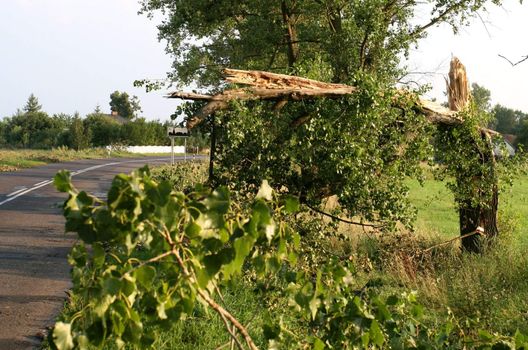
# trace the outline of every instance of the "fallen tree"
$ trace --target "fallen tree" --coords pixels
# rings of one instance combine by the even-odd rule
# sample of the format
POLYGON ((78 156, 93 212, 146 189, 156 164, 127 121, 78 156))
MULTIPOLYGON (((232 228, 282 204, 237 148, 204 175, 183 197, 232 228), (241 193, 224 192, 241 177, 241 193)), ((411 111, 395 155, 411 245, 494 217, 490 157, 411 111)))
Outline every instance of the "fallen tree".
MULTIPOLYGON (((231 101, 275 101, 273 111, 278 112, 289 102, 318 99, 319 98, 338 99, 361 92, 360 88, 343 84, 328 83, 294 76, 257 71, 225 69, 225 81, 233 85, 218 94, 212 95, 183 92, 173 92, 166 97, 207 102, 197 113, 187 119, 187 127, 192 129, 202 122, 209 116, 217 112, 229 109, 231 101)), ((457 183, 455 197, 459 209, 462 244, 466 250, 476 252, 481 249, 478 235, 483 233, 488 236, 497 236, 497 221, 498 193, 495 159, 491 137, 498 134, 494 131, 476 124, 476 131, 480 139, 468 146, 476 152, 472 157, 478 157, 478 162, 485 165, 486 170, 477 170, 475 174, 454 173, 457 183), (471 177, 470 182, 466 181, 467 177, 471 177)), ((467 124, 469 110, 467 106, 471 99, 465 69, 458 59, 454 58, 451 63, 448 86, 449 108, 415 96, 410 91, 398 90, 392 98, 394 107, 399 108, 399 97, 404 96, 413 99, 412 111, 424 116, 428 122, 450 128, 467 124)), ((303 115, 289 123, 290 127, 298 127, 311 119, 310 115, 303 115)), ((332 191, 325 188, 324 195, 330 195, 332 191)))

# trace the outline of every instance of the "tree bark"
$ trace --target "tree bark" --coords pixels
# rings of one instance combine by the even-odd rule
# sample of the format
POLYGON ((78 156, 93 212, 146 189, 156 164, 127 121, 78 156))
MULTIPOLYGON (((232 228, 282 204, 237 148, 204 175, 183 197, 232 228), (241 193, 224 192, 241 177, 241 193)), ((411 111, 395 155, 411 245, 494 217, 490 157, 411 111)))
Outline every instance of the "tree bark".
POLYGON ((211 139, 210 150, 209 169, 208 180, 210 184, 214 183, 214 162, 215 158, 216 142, 216 131, 215 118, 214 114, 212 115, 211 116, 211 139))
MULTIPOLYGON (((281 7, 283 22, 286 27, 286 38, 288 45, 288 65, 290 68, 293 67, 297 60, 299 55, 299 45, 297 35, 297 31, 295 26, 296 16, 293 14, 292 9, 287 6, 286 0, 281 1, 281 7)), ((292 6, 293 8, 295 5, 295 0, 292 6)))

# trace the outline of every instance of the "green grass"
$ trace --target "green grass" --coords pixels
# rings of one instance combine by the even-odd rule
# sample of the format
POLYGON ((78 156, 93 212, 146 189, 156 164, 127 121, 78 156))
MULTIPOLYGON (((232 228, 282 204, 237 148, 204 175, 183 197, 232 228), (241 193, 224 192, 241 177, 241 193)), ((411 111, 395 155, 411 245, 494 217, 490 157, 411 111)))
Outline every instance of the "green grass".
MULTIPOLYGON (((50 163, 54 163, 82 159, 89 159, 108 158, 109 156, 108 151, 104 149, 90 149, 78 151, 65 148, 57 148, 59 149, 45 150, 32 150, 28 149, 10 150, 0 149, 0 171, 15 171, 22 168, 26 168, 44 165, 50 163)), ((126 153, 120 152, 118 153, 112 153, 111 156, 124 156, 126 153)))
MULTIPOLYGON (((418 181, 414 180, 407 182, 410 189, 409 197, 412 203, 418 210, 416 225, 416 232, 419 234, 429 234, 438 235, 445 238, 455 237, 459 235, 459 229, 458 214, 455 208, 453 196, 451 192, 447 189, 444 183, 437 180, 427 179, 422 187, 418 181)), ((511 233, 514 237, 515 244, 528 244, 528 238, 525 233, 528 226, 528 176, 524 175, 515 179, 511 187, 505 186, 500 193, 499 204, 499 223, 503 226, 505 225, 514 226, 511 233)))
MULTIPOLYGON (((112 157, 126 157, 151 156, 170 156, 170 154, 135 154, 122 151, 112 151, 110 154, 106 149, 100 148, 87 149, 78 151, 65 148, 59 148, 50 150, 36 150, 26 149, 14 150, 0 149, 0 172, 11 171, 15 171, 24 168, 40 166, 50 163, 54 163, 84 159, 100 159, 112 157)), ((179 156, 184 154, 176 154, 179 156)))
POLYGON ((446 237, 457 236, 459 232, 458 218, 455 209, 453 195, 445 186, 443 182, 432 180, 425 180, 424 186, 421 186, 418 181, 414 180, 408 183, 410 190, 410 199, 413 205, 417 208, 418 212, 416 227, 416 232, 432 231, 446 237))

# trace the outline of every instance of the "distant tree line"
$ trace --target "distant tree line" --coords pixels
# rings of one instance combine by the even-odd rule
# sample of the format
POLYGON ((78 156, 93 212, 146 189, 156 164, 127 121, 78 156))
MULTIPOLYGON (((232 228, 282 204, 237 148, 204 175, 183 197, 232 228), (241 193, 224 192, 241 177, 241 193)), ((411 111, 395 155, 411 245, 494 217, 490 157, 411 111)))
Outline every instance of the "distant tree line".
MULTIPOLYGON (((167 135, 167 127, 172 122, 148 121, 144 118, 129 114, 125 117, 102 113, 99 107, 83 118, 77 113, 72 115, 64 114, 55 114, 51 116, 44 112, 36 97, 32 93, 25 106, 14 115, 0 120, 0 148, 19 148, 46 149, 58 147, 66 147, 78 150, 93 147, 101 147, 111 145, 169 145, 170 141, 167 135)), ((207 142, 202 135, 197 135, 187 142, 190 146, 207 147, 207 142)), ((111 104, 112 110, 122 109, 126 107, 112 105, 113 99, 111 104)), ((139 105, 136 101, 133 109, 137 111, 139 105)), ((124 100, 128 104, 128 95, 124 100)), ((184 142, 177 139, 177 144, 184 142)), ((122 99, 124 93, 117 97, 122 99)), ((112 96, 118 96, 116 91, 112 96)))
POLYGON ((499 132, 504 135, 509 135, 511 136, 506 138, 516 146, 522 145, 525 150, 528 145, 528 113, 510 108, 497 103, 495 106, 491 106, 491 92, 484 87, 474 83, 472 86, 472 95, 479 109, 492 115, 489 127, 499 132))

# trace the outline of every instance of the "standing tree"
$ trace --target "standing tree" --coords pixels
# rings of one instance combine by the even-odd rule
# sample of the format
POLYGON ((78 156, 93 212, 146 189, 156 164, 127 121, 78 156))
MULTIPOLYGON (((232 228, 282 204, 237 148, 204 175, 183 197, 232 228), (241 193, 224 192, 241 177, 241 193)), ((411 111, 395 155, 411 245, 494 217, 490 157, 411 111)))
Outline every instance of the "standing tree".
POLYGON ((92 134, 90 129, 85 125, 80 117, 76 114, 72 120, 69 129, 69 141, 70 147, 78 151, 89 147, 90 145, 92 134))
POLYGON ((519 130, 522 119, 526 118, 526 114, 521 111, 512 109, 498 104, 493 107, 492 113, 494 117, 494 121, 495 130, 501 133, 506 134, 517 134, 519 130))
POLYGON ((477 109, 483 112, 489 113, 491 109, 491 91, 482 86, 477 84, 478 83, 473 83, 471 87, 473 88, 471 92, 473 100, 477 109))
POLYGON ((137 113, 142 111, 140 105, 139 100, 137 96, 132 96, 132 98, 125 92, 114 91, 110 96, 111 101, 110 102, 111 111, 116 113, 122 117, 128 119, 132 119, 137 116, 137 113))
POLYGON ((29 97, 27 101, 25 106, 23 107, 23 111, 27 113, 33 113, 40 112, 42 107, 39 103, 38 98, 32 93, 29 97))

